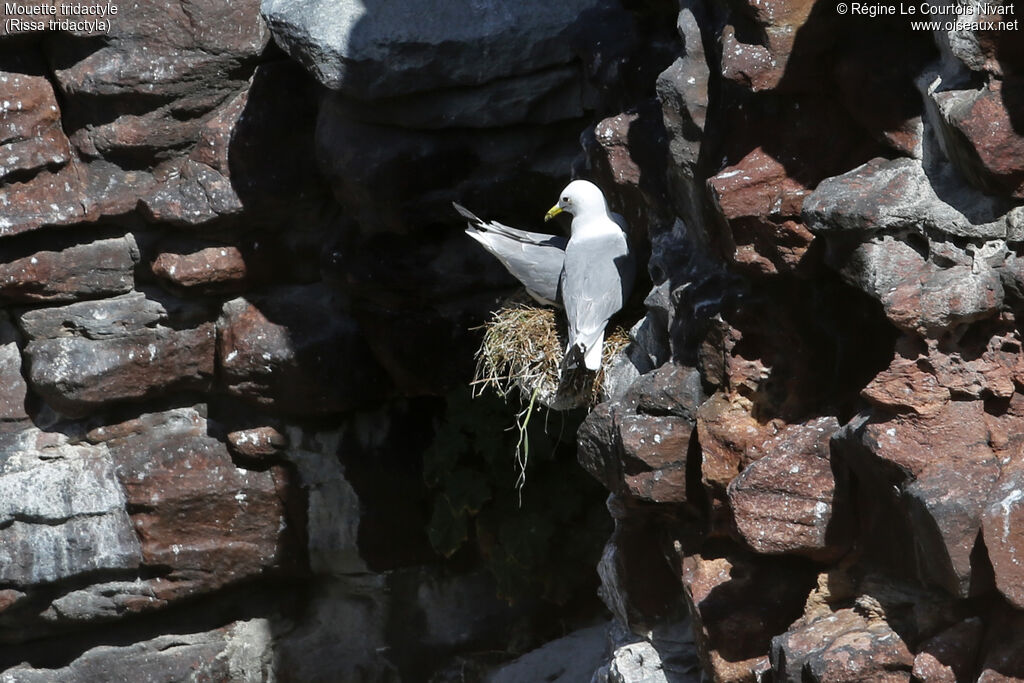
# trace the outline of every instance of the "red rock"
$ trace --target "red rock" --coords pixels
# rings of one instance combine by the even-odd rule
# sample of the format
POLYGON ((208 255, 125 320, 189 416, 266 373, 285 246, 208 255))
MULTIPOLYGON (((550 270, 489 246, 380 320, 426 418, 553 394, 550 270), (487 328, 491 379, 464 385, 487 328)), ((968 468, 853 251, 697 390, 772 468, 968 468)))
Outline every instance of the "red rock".
POLYGON ((928 357, 922 362, 936 377, 938 382, 955 396, 980 398, 992 396, 1009 399, 1014 393, 1015 384, 1024 374, 1024 358, 1020 336, 1012 321, 995 321, 992 327, 980 327, 972 339, 962 339, 957 343, 947 340, 930 345, 928 357))
POLYGON ((195 289, 204 293, 213 291, 222 292, 238 291, 247 284, 248 269, 244 256, 238 247, 230 245, 208 247, 186 254, 166 252, 160 253, 151 265, 153 273, 173 286, 185 289, 195 289))
POLYGON ((106 239, 68 247, 59 251, 38 251, 31 255, 0 263, 0 299, 16 302, 66 302, 80 299, 121 294, 131 291, 134 285, 134 268, 139 258, 139 252, 132 235, 122 238, 106 239))
POLYGON ((888 318, 902 330, 919 334, 936 336, 955 325, 971 322, 991 317, 997 312, 1003 297, 1003 290, 997 274, 990 269, 975 274, 970 266, 958 265, 947 268, 939 268, 931 264, 923 264, 917 272, 908 272, 893 289, 882 296, 882 303, 888 318))
POLYGON ((229 217, 242 212, 243 206, 228 177, 209 167, 191 160, 186 160, 170 169, 163 169, 167 174, 152 192, 142 198, 141 205, 146 215, 154 221, 162 221, 181 226, 199 226, 223 217, 229 217))
POLYGON ((807 595, 814 583, 814 574, 799 564, 762 560, 754 562, 738 552, 722 557, 687 556, 682 563, 682 581, 693 619, 698 649, 704 668, 718 682, 742 681, 754 683, 768 667, 768 654, 773 636, 784 631, 800 614, 807 595), (774 586, 772 591, 763 590, 765 585, 774 586))
POLYGON ((919 647, 914 661, 913 672, 914 680, 923 683, 955 683, 974 679, 979 649, 984 632, 984 624, 981 618, 968 618, 932 637, 919 647))
POLYGON ((13 173, 34 174, 45 168, 57 168, 71 161, 70 145, 61 127, 60 112, 52 87, 45 77, 13 73, 0 72, 0 181, 13 173))
POLYGON ((125 214, 135 209, 139 196, 152 186, 153 180, 149 173, 138 171, 124 171, 107 162, 95 161, 86 164, 75 161, 54 172, 43 170, 26 182, 9 185, 0 189, 0 207, 4 207, 0 220, 0 236, 16 235, 45 226, 62 226, 83 222, 92 222, 106 216, 115 216, 125 214))
MULTIPOLYGON (((704 482, 715 494, 723 494, 736 476, 753 462, 772 453, 786 453, 792 448, 810 448, 812 453, 821 447, 823 423, 820 419, 805 424, 789 424, 778 418, 763 422, 752 416, 750 404, 742 399, 732 399, 719 392, 706 401, 697 411, 697 432, 703 452, 702 473, 704 482)), ((826 423, 832 418, 823 418, 826 423)))
POLYGON ((248 102, 249 90, 247 89, 216 110, 215 114, 204 122, 198 133, 198 141, 189 155, 189 159, 211 168, 225 176, 230 176, 231 172, 229 159, 232 138, 248 102))
POLYGON ((12 589, 2 589, 0 592, 0 614, 17 605, 18 602, 27 596, 27 593, 12 589))
POLYGON ((143 414, 136 418, 117 423, 98 426, 87 432, 85 438, 89 443, 98 444, 114 440, 137 439, 144 438, 148 433, 172 431, 180 435, 201 436, 207 433, 208 427, 206 420, 195 407, 164 412, 143 414))
POLYGON ((223 6, 202 0, 187 7, 177 4, 144 4, 123 12, 113 21, 102 45, 83 58, 67 42, 56 41, 46 46, 51 61, 66 66, 54 70, 58 86, 68 96, 66 117, 75 145, 87 156, 107 156, 152 164, 180 151, 186 152, 198 139, 205 122, 217 108, 247 85, 247 75, 241 75, 243 63, 261 53, 270 35, 253 0, 223 6), (139 104, 126 113, 119 103, 123 98, 132 97, 139 104), (86 105, 80 95, 90 96, 86 105))
POLYGON ((815 71, 821 68, 821 55, 827 42, 809 38, 797 45, 796 40, 797 33, 808 34, 821 31, 821 20, 812 25, 808 20, 814 3, 803 0, 772 0, 768 2, 750 2, 737 7, 746 20, 755 22, 764 42, 760 45, 740 42, 737 38, 733 26, 726 26, 722 32, 722 74, 725 78, 741 84, 755 92, 783 87, 792 88, 806 87, 822 76, 815 71))
POLYGON ((1015 463, 1005 467, 993 491, 983 517, 983 537, 993 569, 997 588, 1010 604, 1019 609, 1024 609, 1024 469, 1015 463))
POLYGON ((728 255, 735 263, 760 274, 769 274, 792 271, 798 266, 814 236, 799 221, 803 200, 811 192, 805 185, 791 177, 783 164, 760 148, 756 148, 736 164, 726 168, 707 181, 715 206, 725 223, 728 255))
POLYGON ((663 143, 664 130, 660 103, 649 101, 643 103, 636 109, 600 120, 594 128, 592 136, 588 133, 583 136, 582 141, 590 163, 594 170, 594 181, 603 187, 611 205, 624 216, 632 243, 642 243, 648 239, 648 226, 651 222, 646 213, 654 202, 649 199, 649 195, 659 195, 664 192, 659 181, 651 179, 664 177, 665 169, 663 143))
POLYGON ((835 417, 822 417, 800 425, 789 425, 780 437, 760 446, 764 455, 749 465, 728 486, 729 502, 740 539, 755 552, 763 554, 797 554, 821 561, 835 560, 847 551, 849 523, 845 493, 838 490, 829 455, 829 444, 832 434, 840 427, 835 417))
POLYGON ((288 444, 287 437, 274 428, 267 426, 229 432, 227 436, 229 448, 236 454, 254 458, 260 458, 279 454, 288 444))
MULTIPOLYGON (((871 500, 861 500, 863 517, 874 521, 865 532, 865 542, 893 561, 919 574, 921 581, 940 586, 954 596, 968 596, 974 571, 971 557, 982 523, 983 513, 999 473, 999 460, 990 440, 990 419, 981 401, 951 401, 934 415, 926 417, 909 414, 871 417, 864 415, 851 422, 840 439, 855 448, 840 447, 840 451, 867 490, 878 490, 871 500)), ((1011 417, 1010 430, 1020 430, 1021 420, 1011 417)))
POLYGON ((882 683, 910 682, 914 656, 901 638, 884 620, 864 617, 848 607, 832 613, 812 615, 802 618, 791 626, 788 632, 772 640, 771 661, 779 681, 812 681, 816 683, 834 683, 854 681, 878 681, 882 683))
POLYGON ((686 463, 694 423, 686 419, 677 417, 661 417, 642 415, 626 415, 618 421, 619 437, 622 445, 623 481, 629 495, 659 503, 686 501, 686 463))
POLYGON ((1004 92, 1004 88, 1016 88, 1024 91, 1024 86, 1011 82, 1006 84, 997 79, 990 79, 986 87, 978 91, 951 91, 933 94, 933 97, 951 126, 963 137, 973 154, 969 161, 962 162, 970 177, 984 190, 995 193, 1005 193, 1015 198, 1024 198, 1024 136, 1013 120, 1010 99, 1019 99, 1019 94, 1004 92))
POLYGON ((607 164, 615 181, 620 184, 627 184, 638 185, 640 181, 641 169, 633 158, 629 143, 629 132, 631 127, 637 120, 639 116, 636 112, 619 114, 602 120, 595 127, 594 134, 601 147, 605 151, 607 164))
POLYGON ((144 565, 170 569, 169 573, 151 581, 156 599, 174 600, 212 591, 234 582, 260 577, 269 571, 293 570, 299 557, 293 554, 302 544, 301 520, 292 519, 286 501, 296 493, 283 468, 258 471, 241 469, 232 461, 225 444, 195 431, 186 421, 184 430, 178 420, 169 420, 162 426, 134 435, 132 428, 117 430, 126 435, 105 442, 118 465, 117 474, 125 492, 133 524, 141 542, 144 565))
POLYGON ((948 388, 941 386, 934 375, 921 369, 922 360, 914 360, 896 356, 888 368, 879 373, 862 391, 861 395, 873 404, 897 411, 909 410, 919 415, 926 416, 934 415, 941 411, 950 398, 950 392, 948 388))

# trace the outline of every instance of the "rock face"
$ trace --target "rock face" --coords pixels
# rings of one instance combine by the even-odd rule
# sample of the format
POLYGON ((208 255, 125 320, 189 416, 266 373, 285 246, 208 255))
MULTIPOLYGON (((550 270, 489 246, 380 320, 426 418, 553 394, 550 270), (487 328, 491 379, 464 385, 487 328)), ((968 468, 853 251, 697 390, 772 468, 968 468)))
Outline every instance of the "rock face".
MULTIPOLYGON (((514 680, 564 675, 584 680, 849 681, 1023 680, 1024 426, 1024 84, 1018 25, 918 32, 901 17, 850 17, 811 1, 663 2, 649 0, 333 2, 194 0, 123 5, 105 32, 34 30, 6 23, 0 36, 0 644, 0 681, 184 680, 514 680), (648 269, 618 321, 633 337, 606 378, 609 398, 582 417, 524 412, 532 445, 518 508, 503 437, 516 415, 466 398, 481 324, 516 283, 464 236, 451 202, 531 230, 571 175, 599 182, 648 269), (594 563, 590 574, 556 563, 561 554, 594 563)), ((1017 22, 1009 2, 979 19, 1017 22)))

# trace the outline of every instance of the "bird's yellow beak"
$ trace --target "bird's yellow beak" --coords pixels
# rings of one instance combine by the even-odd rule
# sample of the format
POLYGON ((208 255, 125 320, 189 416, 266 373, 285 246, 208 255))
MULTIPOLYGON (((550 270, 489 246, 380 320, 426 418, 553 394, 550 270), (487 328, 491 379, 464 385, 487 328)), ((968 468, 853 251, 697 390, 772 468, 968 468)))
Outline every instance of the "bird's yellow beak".
POLYGON ((556 204, 546 214, 544 218, 545 222, 550 220, 559 214, 563 212, 562 208, 556 204))

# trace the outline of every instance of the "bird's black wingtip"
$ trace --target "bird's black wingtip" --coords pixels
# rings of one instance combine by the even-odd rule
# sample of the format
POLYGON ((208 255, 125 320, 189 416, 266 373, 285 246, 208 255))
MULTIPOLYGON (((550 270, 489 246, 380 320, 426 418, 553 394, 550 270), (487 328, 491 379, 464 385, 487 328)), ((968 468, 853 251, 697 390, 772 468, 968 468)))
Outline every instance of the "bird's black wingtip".
POLYGON ((452 204, 453 208, 464 218, 475 224, 480 224, 482 221, 474 214, 458 203, 453 201, 452 204))

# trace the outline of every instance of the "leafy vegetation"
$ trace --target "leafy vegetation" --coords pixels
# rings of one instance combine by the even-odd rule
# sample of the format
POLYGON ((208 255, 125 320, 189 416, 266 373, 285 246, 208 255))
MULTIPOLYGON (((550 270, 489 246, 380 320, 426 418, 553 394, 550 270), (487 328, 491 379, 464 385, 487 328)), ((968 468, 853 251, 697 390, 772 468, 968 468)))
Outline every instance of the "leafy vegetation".
POLYGON ((450 393, 445 414, 438 426, 433 443, 424 454, 424 478, 433 493, 432 512, 428 527, 429 540, 436 551, 447 558, 468 547, 474 548, 495 579, 501 596, 512 601, 523 595, 540 593, 547 600, 560 604, 569 600, 581 585, 593 583, 594 569, 612 526, 603 505, 606 493, 578 466, 575 456, 575 434, 579 419, 535 408, 532 418, 523 427, 530 450, 528 483, 517 491, 516 452, 521 433, 515 425, 515 412, 500 398, 487 394, 472 398, 468 389, 450 393))

